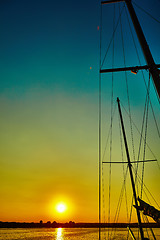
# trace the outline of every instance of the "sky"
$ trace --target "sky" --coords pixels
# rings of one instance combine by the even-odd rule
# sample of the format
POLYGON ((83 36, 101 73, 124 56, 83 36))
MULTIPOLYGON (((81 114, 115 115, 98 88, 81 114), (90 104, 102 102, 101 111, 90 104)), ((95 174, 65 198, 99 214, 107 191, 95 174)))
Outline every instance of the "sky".
MULTIPOLYGON (((46 221, 53 221, 98 222, 98 96, 99 66, 100 56, 99 52, 100 34, 100 2, 88 0, 78 2, 70 0, 69 1, 31 0, 15 1, 7 0, 0 3, 0 106, 1 113, 0 123, 0 181, 1 185, 0 194, 0 203, 2 207, 0 211, 1 221, 16 221, 37 222, 41 220, 46 221), (66 212, 62 214, 56 212, 55 207, 58 202, 64 202, 67 206, 66 212)), ((138 16, 142 22, 146 36, 152 50, 157 64, 159 57, 159 24, 136 8, 138 16), (150 29, 155 30, 152 35, 150 29)), ((133 75, 130 83, 131 104, 134 116, 141 122, 144 99, 140 91, 144 92, 144 85, 133 75), (138 83, 138 87, 134 87, 138 83)), ((102 59, 106 49, 111 37, 112 26, 113 6, 105 6, 103 10, 103 20, 102 59)), ((111 86, 110 75, 107 80, 105 75, 102 80, 102 108, 104 112, 102 119, 104 123, 110 124, 109 119, 111 86)), ((149 1, 134 1, 144 8, 144 2, 146 11, 160 19, 158 9, 160 2, 156 0, 152 5, 149 1)), ((116 78, 115 85, 115 101, 118 93, 126 107, 128 98, 124 93, 125 83, 121 81, 121 75, 116 78)), ((138 65, 135 55, 135 49, 131 47, 129 34, 125 30, 125 40, 129 57, 126 60, 127 65, 132 64, 138 65)), ((149 181, 156 197, 160 197, 158 189, 159 173, 153 166, 153 170, 149 174, 149 181)), ((122 53, 119 49, 121 40, 118 40, 115 49, 116 66, 122 66, 122 53)), ((158 124, 160 121, 159 106, 152 87, 151 93, 158 124)), ((156 156, 160 156, 157 137, 153 145, 156 156)), ((152 125, 153 119, 151 114, 151 139, 155 138, 156 127, 152 125)), ((111 50, 103 66, 111 66, 111 50)), ((119 149, 115 148, 113 156, 117 158, 119 149)), ((126 20, 122 19, 123 25, 127 25, 126 20)), ((119 130, 115 129, 115 137, 119 130)), ((102 137, 106 138, 106 130, 102 137)), ((115 179, 114 185, 118 186, 115 179)), ((140 56, 143 64, 144 59, 140 56)))

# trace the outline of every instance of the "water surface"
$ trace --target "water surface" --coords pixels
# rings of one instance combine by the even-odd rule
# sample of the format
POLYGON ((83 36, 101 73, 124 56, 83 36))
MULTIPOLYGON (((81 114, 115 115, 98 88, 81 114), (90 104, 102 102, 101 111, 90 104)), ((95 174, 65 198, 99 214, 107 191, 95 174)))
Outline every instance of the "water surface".
MULTIPOLYGON (((9 229, 0 229, 0 240, 98 240, 99 238, 99 231, 98 229, 86 228, 51 228, 25 229, 27 228, 20 229, 16 228, 16 229, 11 228, 9 229)), ((119 240, 123 240, 127 239, 127 231, 126 229, 116 229, 116 232, 111 234, 111 240, 117 239, 119 240)), ((101 240, 108 239, 108 230, 106 229, 107 230, 103 230, 102 229, 101 240)), ((156 233, 157 240, 159 239, 160 240, 160 229, 154 229, 155 235, 156 233)), ((134 231, 136 236, 137 236, 137 231, 136 229, 132 231, 134 231)), ((128 239, 130 240, 133 238, 129 237, 128 239)), ((150 237, 151 240, 154 237, 150 237)), ((145 232, 146 236, 147 238, 147 234, 145 232)), ((110 235, 110 230, 109 233, 110 235)))

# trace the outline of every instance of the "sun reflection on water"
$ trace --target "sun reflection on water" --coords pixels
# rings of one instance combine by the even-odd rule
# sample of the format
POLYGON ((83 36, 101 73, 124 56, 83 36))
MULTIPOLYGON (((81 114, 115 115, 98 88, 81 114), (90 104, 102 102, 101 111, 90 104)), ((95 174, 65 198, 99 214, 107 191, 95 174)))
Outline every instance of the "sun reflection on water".
POLYGON ((57 231, 56 240, 63 240, 63 229, 61 228, 57 228, 57 231))

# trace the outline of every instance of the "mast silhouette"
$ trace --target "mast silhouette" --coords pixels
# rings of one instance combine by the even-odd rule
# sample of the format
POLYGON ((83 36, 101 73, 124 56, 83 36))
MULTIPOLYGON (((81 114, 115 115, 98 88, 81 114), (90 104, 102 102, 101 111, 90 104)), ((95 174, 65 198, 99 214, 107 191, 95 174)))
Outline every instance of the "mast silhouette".
MULTIPOLYGON (((138 19, 132 4, 132 1, 130 0, 114 0, 112 1, 103 1, 102 4, 106 4, 118 2, 125 2, 127 6, 128 10, 134 26, 137 36, 143 52, 148 68, 150 74, 151 74, 156 91, 158 96, 158 98, 160 103, 160 72, 158 68, 159 66, 159 64, 157 65, 154 60, 149 47, 138 19)), ((100 71, 105 73, 105 69, 104 69, 100 71)), ((124 70, 125 72, 125 67, 124 70)))
POLYGON ((141 238, 142 240, 144 239, 144 235, 141 222, 141 218, 138 206, 138 202, 137 197, 135 186, 134 177, 133 179, 132 165, 130 159, 129 151, 127 141, 124 125, 123 120, 120 104, 120 101, 118 97, 117 99, 118 107, 120 118, 122 130, 124 141, 126 152, 128 162, 128 166, 130 175, 131 182, 133 194, 134 199, 136 208, 138 222, 138 226, 140 231, 141 238))
MULTIPOLYGON (((140 24, 132 4, 132 0, 110 0, 106 1, 102 1, 101 4, 107 4, 119 2, 125 2, 127 7, 134 26, 140 45, 142 49, 145 60, 147 65, 143 66, 129 67, 122 68, 104 69, 100 69, 100 73, 115 72, 133 70, 133 72, 136 72, 141 69, 148 69, 153 81, 154 85, 158 97, 159 103, 160 101, 160 72, 158 68, 160 68, 160 64, 156 64, 151 53, 149 46, 147 42, 140 24)), ((141 240, 147 239, 148 238, 144 238, 144 234, 141 222, 141 218, 140 213, 138 207, 138 203, 135 186, 132 170, 132 167, 130 159, 129 153, 126 136, 124 126, 123 119, 121 111, 120 102, 118 98, 117 99, 119 112, 121 123, 123 135, 125 146, 128 164, 130 174, 131 182, 133 193, 135 204, 137 215, 139 230, 140 230, 141 240)), ((101 181, 99 176, 99 222, 101 222, 101 197, 100 199, 101 191, 101 181)), ((100 154, 101 148, 99 145, 99 175, 101 171, 101 167, 100 154)), ((101 136, 101 131, 99 128, 99 136, 101 136)))

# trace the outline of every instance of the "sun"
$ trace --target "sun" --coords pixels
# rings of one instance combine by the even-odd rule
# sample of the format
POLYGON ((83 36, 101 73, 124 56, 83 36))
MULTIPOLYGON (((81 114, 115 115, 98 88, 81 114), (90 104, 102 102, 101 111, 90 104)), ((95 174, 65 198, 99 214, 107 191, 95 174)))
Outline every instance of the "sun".
POLYGON ((65 203, 58 203, 56 206, 56 208, 57 212, 62 213, 64 213, 66 211, 67 207, 65 203))

